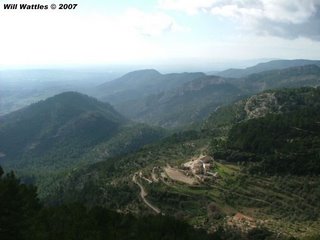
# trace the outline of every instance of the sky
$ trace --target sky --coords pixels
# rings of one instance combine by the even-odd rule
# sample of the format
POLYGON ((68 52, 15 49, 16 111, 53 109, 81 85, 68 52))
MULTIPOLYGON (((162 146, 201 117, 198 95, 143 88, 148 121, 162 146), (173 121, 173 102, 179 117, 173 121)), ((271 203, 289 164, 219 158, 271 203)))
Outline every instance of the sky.
POLYGON ((61 1, 0 0, 0 67, 37 66, 98 65, 176 66, 182 66, 188 69, 220 69, 232 64, 239 66, 248 64, 253 61, 261 61, 265 59, 320 59, 320 0, 117 0, 65 0, 61 2, 78 4, 75 10, 5 10, 3 5, 8 3, 49 4, 54 3, 58 5, 61 1))

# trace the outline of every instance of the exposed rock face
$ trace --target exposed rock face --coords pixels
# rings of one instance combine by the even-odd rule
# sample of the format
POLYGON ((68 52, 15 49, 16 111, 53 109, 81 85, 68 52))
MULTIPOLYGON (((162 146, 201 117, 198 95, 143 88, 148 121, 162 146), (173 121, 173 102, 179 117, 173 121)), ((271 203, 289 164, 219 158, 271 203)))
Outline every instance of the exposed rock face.
POLYGON ((279 112, 280 111, 280 107, 276 98, 275 93, 270 93, 266 92, 261 94, 250 97, 246 102, 244 108, 247 114, 248 119, 250 119, 264 117, 266 114, 271 113, 279 112))

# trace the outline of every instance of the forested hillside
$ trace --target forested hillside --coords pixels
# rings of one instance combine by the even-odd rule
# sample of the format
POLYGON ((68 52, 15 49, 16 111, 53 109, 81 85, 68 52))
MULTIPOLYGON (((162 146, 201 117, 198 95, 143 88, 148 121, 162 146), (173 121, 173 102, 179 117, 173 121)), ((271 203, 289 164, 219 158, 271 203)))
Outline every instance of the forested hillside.
POLYGON ((197 227, 205 228, 210 232, 217 232, 217 228, 227 229, 226 224, 231 228, 233 233, 238 232, 237 236, 246 238, 246 233, 260 226, 268 230, 262 231, 270 236, 278 235, 284 238, 291 236, 299 237, 316 234, 319 222, 319 205, 320 193, 318 187, 319 179, 319 109, 319 88, 302 88, 298 89, 269 90, 216 110, 204 124, 201 131, 193 131, 177 133, 155 144, 144 147, 137 152, 126 156, 110 159, 73 172, 65 179, 64 183, 49 199, 68 203, 76 199, 88 206, 98 205, 126 212, 141 214, 155 212, 138 197, 139 189, 135 182, 139 183, 147 194, 145 199, 163 214, 182 219, 197 227), (183 167, 188 163, 198 161, 203 156, 212 156, 214 160, 209 170, 211 175, 195 174, 183 167), (282 232, 283 227, 287 232, 282 232))
POLYGON ((133 119, 143 122, 170 128, 186 126, 193 123, 198 123, 207 117, 209 113, 215 110, 218 106, 232 102, 242 96, 242 91, 237 87, 229 83, 226 83, 223 79, 216 77, 207 77, 200 79, 194 80, 185 84, 177 89, 165 92, 155 95, 151 95, 145 98, 130 102, 126 102, 122 104, 116 105, 117 109, 133 119))
POLYGON ((67 92, 58 95, 2 117, 0 121, 0 162, 5 168, 19 171, 20 176, 25 176, 25 181, 29 181, 34 182, 34 177, 43 179, 39 182, 40 190, 45 189, 48 185, 52 186, 52 182, 57 182, 57 176, 66 174, 71 169, 115 156, 127 153, 138 149, 142 146, 158 140, 165 135, 164 129, 154 128, 141 124, 136 124, 130 121, 115 111, 111 105, 97 101, 96 99, 74 92, 67 92), (54 174, 55 178, 51 179, 54 174))
POLYGON ((95 207, 90 209, 80 204, 74 204, 55 206, 43 206, 38 200, 35 187, 22 184, 18 180, 13 173, 4 174, 0 166, 0 212, 1 216, 0 221, 0 238, 4 240, 24 240, 63 239, 68 240, 73 239, 82 240, 95 239, 155 239, 208 239, 212 238, 202 230, 196 230, 185 223, 181 222, 169 217, 160 216, 136 217, 126 214, 122 214, 100 207, 95 207))

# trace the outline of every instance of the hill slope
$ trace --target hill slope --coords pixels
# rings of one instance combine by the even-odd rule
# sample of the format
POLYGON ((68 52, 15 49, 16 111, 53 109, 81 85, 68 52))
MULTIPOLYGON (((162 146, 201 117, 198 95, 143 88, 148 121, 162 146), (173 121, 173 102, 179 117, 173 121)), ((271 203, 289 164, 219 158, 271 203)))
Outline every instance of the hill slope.
POLYGON ((135 120, 165 127, 179 127, 196 123, 207 117, 209 113, 213 111, 217 107, 235 100, 243 94, 241 90, 235 86, 227 82, 223 79, 219 77, 206 77, 190 81, 177 88, 170 91, 165 91, 159 94, 153 95, 137 100, 115 105, 118 110, 125 115, 135 120))
POLYGON ((100 102, 93 98, 74 92, 66 92, 39 102, 23 109, 1 117, 0 128, 0 148, 1 156, 0 160, 1 164, 7 168, 12 169, 19 170, 20 175, 34 175, 50 182, 49 174, 62 174, 72 168, 109 158, 113 156, 122 154, 133 151, 164 136, 163 130, 149 127, 145 125, 132 123, 117 112, 108 104, 100 102))
POLYGON ((1 136, 0 141, 1 151, 5 156, 2 160, 6 163, 12 164, 22 162, 21 158, 25 155, 29 155, 31 157, 40 156, 44 153, 68 146, 74 151, 81 151, 85 148, 97 144, 98 142, 108 140, 116 133, 120 126, 129 121, 115 111, 111 106, 84 95, 74 92, 67 92, 58 95, 2 117, 0 128, 1 136))
POLYGON ((253 96, 229 106, 221 108, 211 115, 204 125, 204 129, 210 130, 217 135, 227 135, 226 143, 216 142, 212 145, 214 156, 232 161, 262 161, 252 171, 257 171, 272 174, 320 174, 320 160, 318 154, 320 147, 319 110, 320 88, 301 88, 299 89, 270 90, 253 96))

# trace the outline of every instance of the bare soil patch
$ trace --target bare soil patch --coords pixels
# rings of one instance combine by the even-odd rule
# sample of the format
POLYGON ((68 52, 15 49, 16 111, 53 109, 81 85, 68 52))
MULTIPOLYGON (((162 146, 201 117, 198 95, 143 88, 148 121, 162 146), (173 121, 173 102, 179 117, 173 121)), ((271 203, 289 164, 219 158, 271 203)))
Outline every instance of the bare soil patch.
POLYGON ((177 169, 169 167, 165 167, 164 170, 170 179, 190 185, 195 185, 199 183, 197 180, 191 177, 186 176, 183 172, 177 169))

